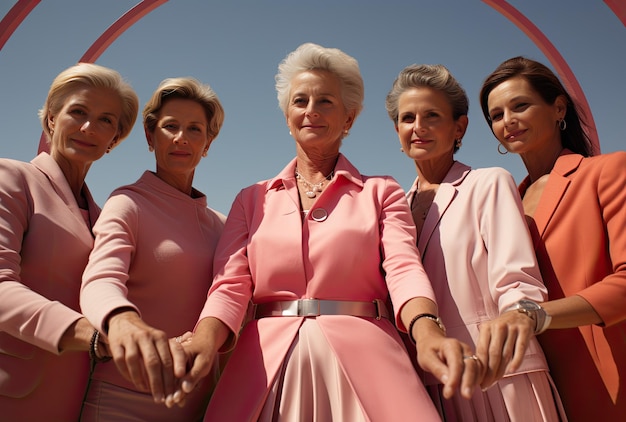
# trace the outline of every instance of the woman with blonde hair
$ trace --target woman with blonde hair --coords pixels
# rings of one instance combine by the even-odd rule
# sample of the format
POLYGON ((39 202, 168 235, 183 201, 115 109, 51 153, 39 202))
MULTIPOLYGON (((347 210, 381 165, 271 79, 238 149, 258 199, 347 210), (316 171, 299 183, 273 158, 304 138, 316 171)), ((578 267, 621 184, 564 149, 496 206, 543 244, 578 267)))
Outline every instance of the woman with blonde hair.
POLYGON ((211 282, 213 255, 224 224, 225 216, 207 207, 207 196, 193 187, 195 169, 219 133, 224 119, 224 112, 218 97, 210 87, 192 78, 167 78, 158 87, 144 108, 143 121, 148 148, 156 157, 156 171, 146 171, 135 183, 116 189, 110 196, 94 229, 95 244, 83 277, 81 307, 88 318, 108 339, 113 361, 96 366, 86 397, 82 421, 123 421, 128 420, 169 421, 194 421, 202 417, 214 385, 214 378, 207 378, 188 399, 185 408, 165 409, 161 403, 177 388, 173 366, 177 357, 184 358, 180 346, 173 338, 193 327, 211 282))
POLYGON ((54 80, 40 114, 42 126, 48 141, 49 152, 42 152, 29 163, 0 158, 0 420, 33 420, 74 421, 78 419, 90 368, 89 360, 103 359, 107 349, 98 332, 79 311, 79 296, 81 277, 93 245, 92 227, 101 212, 84 181, 91 165, 127 137, 137 117, 138 97, 117 71, 94 64, 80 63, 61 72, 54 80))

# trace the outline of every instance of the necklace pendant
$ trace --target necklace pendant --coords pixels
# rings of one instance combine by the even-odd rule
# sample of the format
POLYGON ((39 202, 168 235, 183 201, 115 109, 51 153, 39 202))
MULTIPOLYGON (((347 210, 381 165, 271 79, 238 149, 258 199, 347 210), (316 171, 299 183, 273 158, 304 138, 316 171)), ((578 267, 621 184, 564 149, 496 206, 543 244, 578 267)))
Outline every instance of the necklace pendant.
POLYGON ((315 198, 316 196, 316 192, 314 191, 306 191, 305 194, 308 198, 315 198))

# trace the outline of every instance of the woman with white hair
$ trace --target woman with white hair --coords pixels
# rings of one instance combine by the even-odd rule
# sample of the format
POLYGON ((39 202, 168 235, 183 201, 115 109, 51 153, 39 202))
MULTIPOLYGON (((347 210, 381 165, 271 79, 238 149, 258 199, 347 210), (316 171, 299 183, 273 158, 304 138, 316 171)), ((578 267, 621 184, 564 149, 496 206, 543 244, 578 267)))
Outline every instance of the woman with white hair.
POLYGON ((183 342, 193 364, 176 399, 181 399, 210 368, 218 352, 227 352, 237 344, 212 397, 204 420, 234 421, 317 420, 368 421, 439 420, 439 416, 418 377, 396 329, 396 325, 416 342, 420 364, 441 379, 448 397, 460 386, 463 397, 469 397, 480 373, 477 360, 462 358, 473 354, 468 346, 446 336, 438 314, 431 285, 422 267, 415 242, 416 232, 402 188, 389 176, 363 176, 339 150, 362 107, 363 85, 357 61, 339 50, 306 43, 287 56, 280 65, 276 81, 279 103, 296 146, 296 156, 274 179, 262 181, 242 190, 234 201, 216 254, 213 284, 192 338, 183 342), (250 301, 253 305, 247 323, 245 319, 250 301), (394 313, 385 307, 390 296, 394 313))

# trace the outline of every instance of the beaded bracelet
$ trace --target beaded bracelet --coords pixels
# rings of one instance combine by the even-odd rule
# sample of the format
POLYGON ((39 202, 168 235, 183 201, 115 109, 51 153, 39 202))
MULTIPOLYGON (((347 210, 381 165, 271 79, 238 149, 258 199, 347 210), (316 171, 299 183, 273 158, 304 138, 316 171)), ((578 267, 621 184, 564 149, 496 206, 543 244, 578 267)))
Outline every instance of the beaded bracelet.
POLYGON ((417 344, 412 332, 414 324, 421 318, 427 318, 431 320, 436 323, 445 336, 446 333, 446 329, 441 319, 441 318, 429 313, 423 313, 417 315, 412 318, 408 327, 408 333, 409 337, 413 344, 417 344))
POLYGON ((91 360, 97 363, 103 363, 112 360, 110 356, 99 357, 98 346, 100 334, 98 330, 94 330, 90 343, 89 354, 91 360))

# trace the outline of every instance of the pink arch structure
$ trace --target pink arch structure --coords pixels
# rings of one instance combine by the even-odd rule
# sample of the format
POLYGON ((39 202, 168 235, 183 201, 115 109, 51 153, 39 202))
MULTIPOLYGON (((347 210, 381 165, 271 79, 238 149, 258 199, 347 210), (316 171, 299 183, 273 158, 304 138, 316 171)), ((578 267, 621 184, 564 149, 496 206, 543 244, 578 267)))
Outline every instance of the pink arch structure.
MULTIPOLYGON (((592 113, 584 93, 573 72, 565 60, 548 38, 524 15, 504 0, 482 0, 487 4, 492 7, 506 17, 520 29, 537 45, 552 64, 559 75, 569 93, 576 99, 586 116, 589 127, 589 135, 595 152, 600 154, 600 148, 599 141, 592 113)), ((611 1, 617 5, 618 0, 606 0, 607 4, 611 1)), ((612 9, 617 15, 620 10, 612 9)), ((626 12, 626 7, 619 6, 623 8, 622 12, 626 12)))
MULTIPOLYGON (((506 17, 525 33, 541 50, 552 64, 568 90, 579 103, 589 120, 590 130, 589 135, 592 141, 595 152, 600 153, 599 141, 592 113, 583 91, 575 76, 565 60, 545 35, 527 18, 520 12, 504 0, 482 0, 487 4, 506 17)), ((113 23, 94 43, 86 52, 79 61, 88 62, 94 62, 121 34, 147 14, 168 0, 142 0, 113 23)), ((18 0, 16 3, 0 22, 0 51, 16 29, 41 0, 18 0)), ((626 27, 626 3, 622 0, 603 0, 607 5, 626 27)), ((47 144, 42 134, 39 145, 39 151, 47 150, 47 144)))
MULTIPOLYGON (((95 62, 100 56, 121 34, 147 14, 159 6, 168 1, 166 0, 142 0, 118 19, 97 39, 81 58, 78 62, 95 62)), ((0 50, 15 30, 32 10, 41 0, 19 0, 0 22, 0 50)), ((38 152, 49 150, 45 134, 42 134, 39 144, 38 152)))

